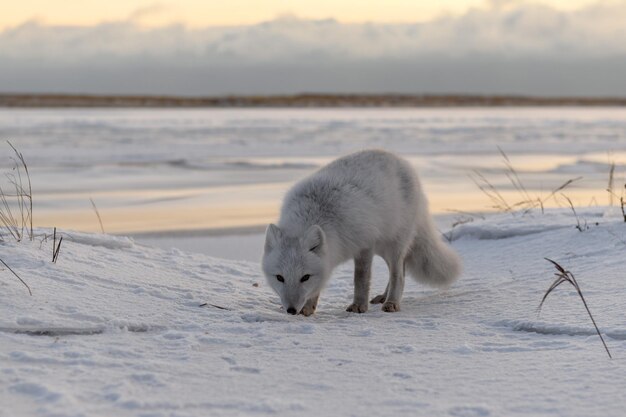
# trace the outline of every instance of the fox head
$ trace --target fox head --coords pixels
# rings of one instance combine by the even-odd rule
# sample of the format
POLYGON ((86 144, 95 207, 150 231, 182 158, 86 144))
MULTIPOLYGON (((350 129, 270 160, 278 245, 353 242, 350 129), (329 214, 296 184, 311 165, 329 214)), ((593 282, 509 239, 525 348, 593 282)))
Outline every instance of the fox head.
POLYGON ((325 233, 318 225, 311 226, 302 236, 288 236, 275 225, 271 224, 267 228, 262 267, 268 283, 279 296, 284 309, 290 314, 296 314, 301 311, 308 299, 319 295, 330 273, 324 260, 327 252, 325 233))

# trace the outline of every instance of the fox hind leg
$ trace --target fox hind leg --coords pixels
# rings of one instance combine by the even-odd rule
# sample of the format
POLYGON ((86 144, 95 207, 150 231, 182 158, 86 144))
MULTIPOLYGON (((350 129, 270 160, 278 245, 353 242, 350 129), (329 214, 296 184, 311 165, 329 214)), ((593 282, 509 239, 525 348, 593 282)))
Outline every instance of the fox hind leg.
POLYGON ((389 262, 388 262, 390 277, 382 310, 386 312, 396 312, 400 310, 400 303, 403 293, 405 280, 404 273, 403 257, 398 257, 389 262))

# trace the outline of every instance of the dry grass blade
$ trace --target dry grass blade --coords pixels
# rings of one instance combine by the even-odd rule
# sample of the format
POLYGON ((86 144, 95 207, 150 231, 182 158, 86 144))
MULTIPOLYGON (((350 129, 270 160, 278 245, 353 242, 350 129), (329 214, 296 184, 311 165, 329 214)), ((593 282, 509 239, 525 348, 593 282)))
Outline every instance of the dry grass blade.
POLYGON ((582 177, 573 178, 568 180, 550 192, 548 196, 544 198, 537 196, 532 197, 521 180, 519 175, 508 156, 501 147, 497 147, 506 168, 504 173, 508 180, 516 191, 520 194, 521 200, 513 204, 508 203, 494 185, 489 182, 479 171, 474 170, 470 177, 472 180, 484 194, 488 196, 493 203, 493 208, 503 212, 520 213, 524 215, 539 207, 544 214, 545 203, 551 198, 555 197, 556 194, 582 178, 582 177))
POLYGON ((589 228, 586 222, 583 218, 584 224, 581 224, 580 220, 578 216, 574 206, 571 200, 565 194, 561 194, 566 200, 568 203, 575 217, 577 223, 576 228, 577 229, 581 232, 588 229, 589 228))
POLYGON ((62 236, 59 240, 58 244, 53 254, 53 263, 56 263, 57 260, 59 255, 61 246, 63 239, 63 237, 62 236))
POLYGON ((615 161, 610 160, 609 178, 607 190, 609 194, 609 205, 613 207, 614 200, 613 202, 614 192, 613 193, 614 185, 614 175, 616 166, 615 161))
POLYGON ((17 171, 18 175, 20 192, 18 193, 22 205, 24 205, 24 199, 28 199, 28 203, 24 210, 26 214, 25 218, 23 217, 22 227, 28 223, 29 229, 29 236, 32 241, 34 237, 33 230, 33 209, 32 186, 27 163, 24 158, 22 153, 15 148, 11 142, 6 141, 13 150, 26 175, 28 190, 25 190, 22 184, 21 170, 19 165, 17 171))
POLYGON ((17 241, 21 241, 25 234, 25 230, 31 241, 34 239, 32 210, 33 206, 32 195, 32 187, 28 167, 23 156, 11 143, 7 141, 16 156, 10 158, 14 164, 12 172, 5 175, 9 183, 14 189, 15 194, 7 194, 0 186, 0 225, 7 229, 12 237, 17 241), (9 203, 8 197, 15 198, 15 203, 9 203), (24 186, 24 179, 27 179, 27 187, 24 186))
POLYGON ((52 258, 52 263, 56 263, 60 250, 63 238, 64 237, 60 237, 60 238, 57 245, 56 234, 56 227, 54 227, 53 236, 52 258))
POLYGON ((599 329, 593 316, 591 313, 584 296, 577 281, 572 273, 564 268, 555 261, 548 258, 543 258, 554 265, 553 266, 557 269, 558 273, 555 273, 556 279, 547 290, 543 297, 541 302, 538 307, 538 315, 540 314, 542 306, 550 293, 563 283, 567 282, 575 288, 594 326, 610 359, 612 356, 599 329))
POLYGON ((41 238, 39 246, 40 251, 41 250, 43 246, 44 243, 47 243, 49 237, 45 232, 42 237, 40 234, 41 238))
POLYGON ((217 305, 208 303, 203 303, 199 305, 199 307, 203 307, 210 306, 218 309, 230 311, 232 310, 229 308, 217 305))
POLYGON ((571 184, 575 182, 584 179, 582 178, 584 177, 581 176, 568 180, 560 186, 553 190, 547 197, 542 200, 542 203, 544 203, 559 192, 570 186, 571 184))
POLYGON ((453 213, 457 213, 463 215, 465 215, 471 217, 475 217, 480 219, 485 221, 486 217, 484 215, 476 212, 472 212, 454 209, 446 209, 445 211, 453 213))
POLYGON ((508 157, 506 153, 498 146, 497 148, 502 156, 504 160, 505 165, 508 171, 505 174, 514 187, 522 196, 525 201, 531 201, 535 200, 531 198, 513 166, 508 157))
MULTIPOLYGON (((610 189, 608 188, 605 190, 613 197, 619 198, 621 211, 625 223, 626 221, 626 211, 625 207, 626 203, 623 192, 621 196, 619 196, 610 189)), ((626 184, 625 187, 626 189, 626 184)))
POLYGON ((32 296, 32 292, 29 286, 13 269, 6 264, 4 260, 0 259, 0 261, 18 280, 27 288, 30 295, 32 296))
POLYGON ((474 217, 467 215, 462 215, 464 216, 457 217, 455 218, 453 224, 452 222, 451 229, 446 233, 441 233, 444 238, 451 244, 454 239, 453 240, 453 235, 455 228, 461 225, 473 222, 474 221, 474 217))
POLYGON ((548 258, 543 258, 546 260, 552 263, 559 272, 564 274, 566 271, 561 265, 554 261, 548 258))
POLYGON ((469 175, 470 178, 483 193, 489 197, 492 201, 494 205, 492 207, 501 211, 508 212, 512 210, 511 206, 507 202, 493 185, 478 171, 474 170, 473 174, 476 176, 469 175))
POLYGON ((105 230, 104 229, 102 220, 99 212, 95 203, 91 197, 90 200, 90 201, 97 217, 98 219, 101 230, 102 233, 105 234, 105 230))
POLYGON ((18 222, 13 215, 11 207, 2 188, 0 188, 0 221, 4 227, 11 235, 16 241, 20 241, 21 239, 20 231, 18 222))
POLYGON ((563 278, 560 274, 554 274, 558 277, 557 278, 551 285, 546 292, 542 298, 537 310, 539 316, 539 314, 544 303, 550 293, 563 283, 568 281, 569 280, 563 278))

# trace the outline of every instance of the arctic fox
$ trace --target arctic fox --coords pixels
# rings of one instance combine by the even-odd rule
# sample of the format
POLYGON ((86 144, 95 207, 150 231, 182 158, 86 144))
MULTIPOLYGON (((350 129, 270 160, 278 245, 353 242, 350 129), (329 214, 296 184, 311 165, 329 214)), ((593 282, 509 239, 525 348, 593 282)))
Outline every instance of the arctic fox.
POLYGON ((460 275, 461 263, 455 252, 444 243, 434 226, 428 210, 428 204, 415 171, 407 161, 389 152, 378 150, 365 150, 338 159, 296 184, 285 196, 278 225, 270 224, 267 229, 262 268, 269 284, 280 297, 284 308, 290 315, 299 313, 308 316, 315 312, 320 294, 335 267, 348 260, 354 259, 354 302, 346 308, 350 312, 362 313, 367 312, 373 255, 380 255, 389 267, 389 280, 385 292, 371 299, 372 304, 382 303, 382 311, 399 312, 404 285, 405 268, 418 281, 437 286, 448 286, 460 275))

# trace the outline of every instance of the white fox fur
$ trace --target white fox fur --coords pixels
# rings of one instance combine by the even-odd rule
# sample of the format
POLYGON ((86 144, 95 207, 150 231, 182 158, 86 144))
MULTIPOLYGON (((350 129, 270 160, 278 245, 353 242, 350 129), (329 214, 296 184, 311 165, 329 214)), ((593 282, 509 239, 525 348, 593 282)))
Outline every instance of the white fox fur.
POLYGON ((386 151, 368 150, 349 155, 336 160, 296 184, 285 196, 278 225, 270 224, 267 230, 262 266, 268 282, 280 297, 284 309, 291 314, 301 313, 308 316, 315 311, 320 293, 337 265, 353 258, 355 263, 354 284, 354 301, 346 310, 360 313, 367 312, 373 255, 382 256, 389 268, 389 280, 385 293, 371 299, 371 303, 383 303, 383 311, 398 312, 404 287, 404 268, 418 281, 435 286, 448 286, 459 276, 461 269, 460 259, 452 249, 445 244, 434 226, 428 210, 428 204, 415 171, 407 161, 386 151))

